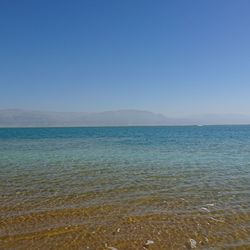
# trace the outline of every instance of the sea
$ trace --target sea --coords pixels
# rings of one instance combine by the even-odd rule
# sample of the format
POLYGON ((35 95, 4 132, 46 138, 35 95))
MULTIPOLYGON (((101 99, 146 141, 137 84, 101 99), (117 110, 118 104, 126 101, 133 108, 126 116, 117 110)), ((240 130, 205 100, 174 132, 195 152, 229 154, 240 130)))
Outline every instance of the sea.
POLYGON ((0 249, 81 249, 98 250, 109 249, 113 250, 154 249, 205 249, 209 250, 226 249, 250 249, 250 126, 239 125, 235 126, 195 126, 107 127, 43 128, 0 128, 0 249))

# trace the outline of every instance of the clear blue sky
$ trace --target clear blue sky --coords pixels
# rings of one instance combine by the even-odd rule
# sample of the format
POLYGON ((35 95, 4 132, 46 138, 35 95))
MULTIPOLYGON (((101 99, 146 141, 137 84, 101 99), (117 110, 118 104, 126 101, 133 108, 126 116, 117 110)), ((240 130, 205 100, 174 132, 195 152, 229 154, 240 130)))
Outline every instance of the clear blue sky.
POLYGON ((31 0, 0 0, 0 108, 17 108, 66 111, 98 111, 120 109, 140 109, 154 111, 174 116, 209 113, 233 113, 250 114, 250 0, 174 0, 170 1, 144 0, 84 0, 80 1, 48 0, 37 1, 31 0))

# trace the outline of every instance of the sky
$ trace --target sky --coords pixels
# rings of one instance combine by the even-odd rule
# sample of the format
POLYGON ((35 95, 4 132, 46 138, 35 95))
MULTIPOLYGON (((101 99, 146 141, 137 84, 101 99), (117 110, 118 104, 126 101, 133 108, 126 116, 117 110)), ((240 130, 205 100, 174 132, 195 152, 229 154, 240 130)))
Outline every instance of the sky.
POLYGON ((220 114, 250 114, 250 0, 168 0, 128 0, 124 1, 114 0, 83 0, 79 1, 51 0, 36 1, 30 0, 0 0, 0 108, 16 108, 52 111, 86 111, 91 112, 124 109, 134 109, 147 110, 173 116, 182 116, 213 113, 220 114))

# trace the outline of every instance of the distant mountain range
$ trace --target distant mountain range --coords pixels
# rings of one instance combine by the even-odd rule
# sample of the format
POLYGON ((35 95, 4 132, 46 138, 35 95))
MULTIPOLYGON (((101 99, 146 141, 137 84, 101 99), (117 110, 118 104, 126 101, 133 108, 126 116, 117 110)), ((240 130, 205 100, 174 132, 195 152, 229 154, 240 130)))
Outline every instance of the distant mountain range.
POLYGON ((184 118, 169 118, 163 115, 147 111, 135 110, 122 110, 90 113, 82 112, 56 112, 34 111, 15 109, 0 109, 0 127, 49 127, 90 126, 137 126, 141 125, 145 126, 156 125, 200 125, 223 124, 250 124, 250 116, 236 115, 203 115, 184 118))

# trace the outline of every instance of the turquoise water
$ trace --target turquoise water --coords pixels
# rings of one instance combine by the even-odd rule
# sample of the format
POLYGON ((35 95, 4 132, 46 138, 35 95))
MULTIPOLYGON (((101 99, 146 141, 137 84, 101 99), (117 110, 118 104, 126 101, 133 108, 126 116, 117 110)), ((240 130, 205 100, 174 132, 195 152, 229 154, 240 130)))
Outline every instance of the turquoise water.
MULTIPOLYGON (((14 223, 12 218, 23 217, 55 210, 82 209, 109 205, 124 209, 121 213, 123 217, 175 214, 175 221, 177 230, 184 221, 177 219, 181 216, 191 219, 192 214, 201 220, 213 217, 216 224, 223 220, 223 224, 219 230, 217 224, 213 233, 225 233, 218 241, 215 235, 211 236, 213 247, 235 246, 250 247, 249 243, 250 186, 250 126, 188 126, 186 127, 116 127, 94 128, 0 128, 0 188, 1 192, 0 207, 0 215, 5 223, 0 228, 0 237, 6 241, 6 246, 13 246, 9 237, 18 235, 22 232, 28 234, 67 225, 70 220, 56 220, 52 223, 31 225, 14 223), (230 224, 230 219, 235 219, 234 226, 230 224), (231 231, 226 231, 227 227, 231 227, 231 231)), ((82 219, 71 218, 71 225, 83 225, 82 219)), ((106 212, 112 214, 113 220, 118 215, 116 210, 106 212)), ((103 221, 99 217, 93 222, 100 225, 103 221)), ((92 220, 90 215, 87 220, 92 220)), ((149 226, 147 233, 151 230, 149 226)))

